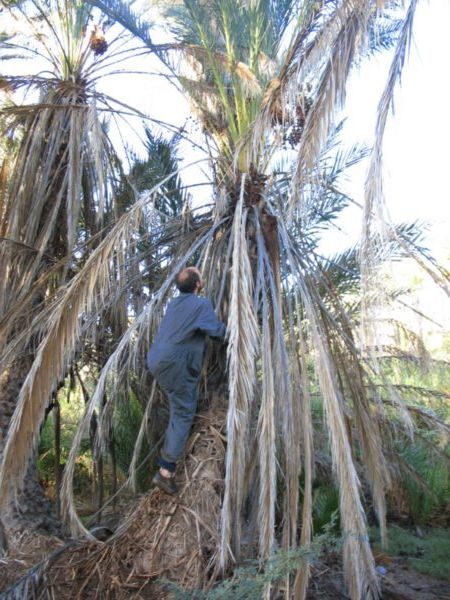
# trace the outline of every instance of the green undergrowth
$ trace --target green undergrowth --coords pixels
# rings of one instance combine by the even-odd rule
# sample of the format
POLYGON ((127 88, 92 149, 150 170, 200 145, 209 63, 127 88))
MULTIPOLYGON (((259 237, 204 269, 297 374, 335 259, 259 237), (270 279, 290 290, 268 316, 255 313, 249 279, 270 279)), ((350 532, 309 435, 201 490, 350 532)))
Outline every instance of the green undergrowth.
MULTIPOLYGON (((423 532, 420 537, 410 530, 403 529, 399 527, 392 526, 388 528, 388 549, 382 551, 391 556, 404 557, 407 565, 411 568, 424 574, 439 578, 450 580, 450 529, 438 528, 432 528, 423 532)), ((374 549, 380 549, 380 542, 379 531, 376 527, 370 529, 371 538, 374 542, 374 549)))
POLYGON ((232 576, 222 581, 212 589, 206 592, 199 590, 186 592, 173 583, 165 581, 160 582, 172 593, 174 600, 227 600, 234 598, 241 600, 258 600, 265 596, 265 592, 275 587, 289 575, 293 574, 303 565, 307 562, 313 564, 323 552, 340 552, 341 539, 336 537, 329 527, 325 527, 325 533, 314 537, 311 545, 308 549, 301 547, 295 550, 279 550, 273 554, 267 562, 263 565, 257 561, 246 561, 244 565, 236 569, 232 576))

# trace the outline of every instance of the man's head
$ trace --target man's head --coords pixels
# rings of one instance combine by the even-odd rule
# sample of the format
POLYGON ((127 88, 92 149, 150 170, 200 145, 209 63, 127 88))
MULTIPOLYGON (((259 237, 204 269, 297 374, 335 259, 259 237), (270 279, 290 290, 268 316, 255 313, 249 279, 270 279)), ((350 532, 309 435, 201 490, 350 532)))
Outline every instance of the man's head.
POLYGON ((183 293, 196 293, 200 291, 203 286, 203 282, 202 277, 200 272, 197 268, 193 267, 187 267, 179 272, 176 277, 176 285, 179 291, 183 293))

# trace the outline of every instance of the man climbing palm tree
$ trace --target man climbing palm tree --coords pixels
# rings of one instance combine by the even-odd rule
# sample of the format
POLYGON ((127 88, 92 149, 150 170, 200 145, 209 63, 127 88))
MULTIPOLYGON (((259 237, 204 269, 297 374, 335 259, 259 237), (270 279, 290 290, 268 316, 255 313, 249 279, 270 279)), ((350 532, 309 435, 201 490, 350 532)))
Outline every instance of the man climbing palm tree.
POLYGON ((182 270, 176 277, 176 284, 181 295, 171 300, 147 357, 147 363, 150 371, 168 398, 170 414, 163 447, 159 461, 160 469, 153 478, 153 483, 168 494, 178 493, 178 488, 173 480, 176 464, 183 451, 197 407, 197 387, 201 372, 206 335, 218 339, 225 337, 225 325, 217 319, 210 301, 204 298, 199 298, 198 294, 204 285, 200 271, 192 266, 182 270))

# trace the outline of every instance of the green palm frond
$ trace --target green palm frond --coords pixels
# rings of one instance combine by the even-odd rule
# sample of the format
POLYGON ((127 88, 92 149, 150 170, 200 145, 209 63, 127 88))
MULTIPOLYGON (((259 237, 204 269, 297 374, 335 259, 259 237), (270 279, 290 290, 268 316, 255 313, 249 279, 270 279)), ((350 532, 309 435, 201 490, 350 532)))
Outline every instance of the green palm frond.
POLYGON ((154 47, 150 34, 153 24, 147 21, 137 14, 132 8, 133 2, 123 2, 115 0, 89 0, 88 5, 94 6, 101 10, 101 12, 109 17, 114 21, 116 21, 126 29, 132 33, 136 38, 142 40, 152 50, 154 47))
MULTIPOLYGON (((169 140, 151 133, 151 129, 145 128, 144 146, 147 156, 144 160, 134 156, 132 168, 128 176, 129 180, 139 193, 143 193, 151 188, 162 178, 177 170, 177 160, 175 156, 179 140, 176 134, 169 140)), ((172 177, 166 183, 160 193, 160 197, 155 201, 155 208, 169 217, 173 217, 180 213, 188 199, 187 191, 182 189, 182 183, 179 177, 172 177)))
MULTIPOLYGON (((340 294, 355 293, 360 289, 361 283, 360 258, 361 249, 360 245, 356 245, 347 249, 340 253, 325 259, 318 257, 319 270, 323 275, 326 281, 321 284, 321 275, 318 275, 318 285, 324 285, 320 295, 325 298, 329 287, 337 290, 340 294)), ((423 237, 425 228, 421 222, 414 222, 412 223, 400 223, 395 225, 395 230, 401 238, 410 240, 411 243, 418 244, 423 237)), ((399 244, 395 237, 384 248, 384 256, 383 260, 387 263, 395 261, 401 261, 409 256, 402 245, 399 244)), ((397 290, 393 296, 401 295, 402 290, 397 290)))
POLYGON ((419 524, 425 523, 436 510, 445 505, 450 497, 450 468, 441 458, 431 454, 426 446, 416 443, 403 449, 398 453, 399 467, 407 499, 413 519, 419 524))
POLYGON ((397 18, 395 14, 390 14, 386 11, 377 19, 372 19, 369 23, 369 30, 368 53, 370 56, 380 51, 392 49, 396 43, 402 27, 402 19, 397 18))
POLYGON ((313 508, 314 529, 316 533, 321 533, 325 527, 332 523, 339 528, 339 497, 338 490, 332 485, 324 485, 315 488, 313 498, 313 508))
MULTIPOLYGON (((127 475, 133 460, 134 451, 137 437, 143 418, 143 411, 136 397, 131 393, 126 400, 117 404, 116 409, 116 414, 114 420, 114 435, 117 451, 117 463, 123 474, 127 475)), ((149 441, 144 438, 140 446, 136 462, 140 463, 148 453, 150 448, 149 441)), ((143 489, 148 480, 146 470, 140 470, 137 474, 137 485, 138 489, 143 489)))

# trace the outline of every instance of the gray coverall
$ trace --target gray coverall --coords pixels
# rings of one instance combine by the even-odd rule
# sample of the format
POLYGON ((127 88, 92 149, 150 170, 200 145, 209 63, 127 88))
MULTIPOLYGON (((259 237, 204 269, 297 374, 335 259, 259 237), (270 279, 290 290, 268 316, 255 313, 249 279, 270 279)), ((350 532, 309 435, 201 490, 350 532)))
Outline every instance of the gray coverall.
POLYGON ((216 318, 211 302, 207 299, 198 297, 195 293, 180 293, 180 295, 170 301, 147 357, 148 368, 168 398, 169 402, 169 422, 161 455, 160 466, 166 466, 166 463, 176 463, 183 452, 197 408, 197 389, 202 367, 206 335, 219 339, 225 336, 226 326, 216 318))

